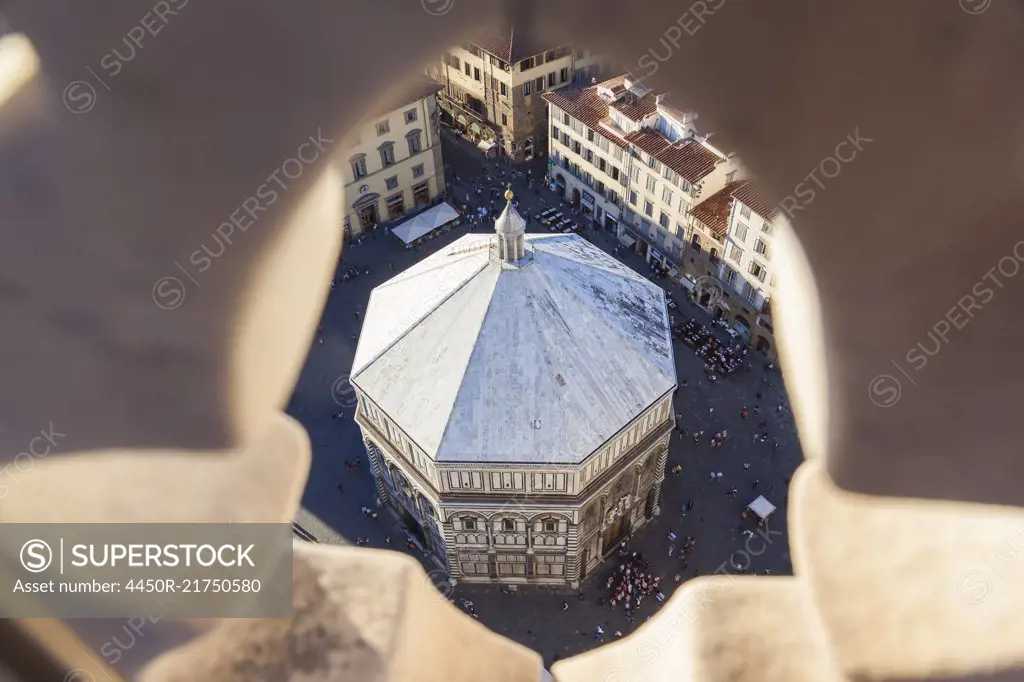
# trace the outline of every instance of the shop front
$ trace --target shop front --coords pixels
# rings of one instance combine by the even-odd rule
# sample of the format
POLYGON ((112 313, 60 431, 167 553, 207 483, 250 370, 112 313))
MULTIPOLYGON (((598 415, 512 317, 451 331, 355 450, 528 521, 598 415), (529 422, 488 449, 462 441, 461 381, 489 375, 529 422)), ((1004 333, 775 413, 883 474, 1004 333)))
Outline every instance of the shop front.
POLYGON ((592 217, 594 216, 595 204, 595 199, 593 195, 585 191, 581 193, 581 199, 580 203, 582 211, 585 216, 592 217))

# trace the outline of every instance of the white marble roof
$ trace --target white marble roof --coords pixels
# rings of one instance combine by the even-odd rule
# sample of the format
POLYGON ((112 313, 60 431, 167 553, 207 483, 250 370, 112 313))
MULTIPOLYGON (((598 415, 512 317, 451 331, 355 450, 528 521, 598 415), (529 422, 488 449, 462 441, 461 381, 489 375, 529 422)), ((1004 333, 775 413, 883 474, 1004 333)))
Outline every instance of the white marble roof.
POLYGON ((534 250, 534 261, 520 269, 504 267, 490 256, 491 235, 468 235, 376 288, 371 295, 352 370, 352 382, 363 391, 436 461, 541 464, 577 464, 677 384, 665 292, 660 288, 576 235, 526 235, 528 247, 534 250))

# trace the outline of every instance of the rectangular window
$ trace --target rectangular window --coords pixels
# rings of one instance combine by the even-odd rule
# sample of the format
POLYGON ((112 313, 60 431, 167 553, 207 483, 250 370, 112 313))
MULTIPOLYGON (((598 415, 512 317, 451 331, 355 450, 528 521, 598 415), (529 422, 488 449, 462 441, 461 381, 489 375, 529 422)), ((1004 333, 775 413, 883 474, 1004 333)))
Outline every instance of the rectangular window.
POLYGON ((557 83, 556 79, 557 75, 554 71, 547 75, 548 88, 554 87, 557 83))
POLYGON ((726 277, 725 277, 727 284, 735 288, 736 281, 738 276, 736 272, 730 268, 726 266, 726 277))
POLYGON ((523 97, 530 96, 532 83, 531 82, 527 82, 522 85, 523 97))
POLYGON ((367 173, 365 157, 360 157, 352 163, 353 175, 357 179, 367 176, 367 173))
POLYGON ((668 216, 663 212, 660 213, 659 223, 664 229, 669 229, 670 225, 670 220, 668 216))
POLYGON ((393 176, 385 179, 386 189, 389 190, 395 190, 398 186, 398 176, 393 176))
POLYGON ((417 121, 418 115, 418 111, 414 108, 408 110, 404 112, 405 123, 409 124, 417 121))
POLYGON ((691 185, 687 180, 683 179, 682 181, 681 188, 685 193, 690 193, 692 189, 691 185))
POLYGON ((675 185, 678 181, 679 177, 677 173, 666 166, 663 169, 663 175, 670 184, 675 185))
POLYGON ((380 149, 380 153, 382 166, 387 167, 395 164, 394 154, 393 145, 389 144, 380 149))
POLYGON ((507 87, 505 82, 500 82, 499 85, 499 89, 501 96, 507 96, 507 87))
POLYGON ((571 126, 571 118, 568 113, 563 113, 563 124, 569 126, 571 126))
POLYGON ((754 251, 763 256, 767 257, 768 249, 766 243, 760 239, 755 240, 754 251))
POLYGON ((502 532, 515 532, 515 524, 513 520, 509 519, 502 519, 502 532))
POLYGON ((619 180, 620 173, 618 167, 612 166, 611 169, 611 176, 613 180, 619 180))
POLYGON ((762 232, 768 235, 772 234, 772 226, 770 222, 766 221, 763 224, 762 228, 762 232))
POLYGON ((412 167, 412 173, 414 178, 422 177, 424 174, 424 164, 418 164, 412 167))
POLYGON ((413 156, 420 153, 422 151, 421 140, 421 134, 417 131, 416 133, 408 136, 407 137, 410 155, 413 156))
POLYGON ((471 64, 467 61, 464 65, 464 70, 465 74, 467 77, 471 76, 471 64))
POLYGON ((607 168, 605 159, 599 157, 598 162, 598 169, 603 172, 607 172, 607 168))
POLYGON ((551 138, 557 141, 559 138, 559 129, 553 125, 551 131, 551 138))
POLYGON ((756 289, 749 282, 745 282, 743 287, 742 296, 749 301, 753 301, 756 295, 756 289))
POLYGON ((629 203, 634 206, 637 206, 638 197, 635 191, 630 190, 629 195, 629 203))
POLYGON ((623 159, 623 149, 617 145, 612 149, 614 159, 621 162, 623 159))
POLYGON ((557 532, 557 522, 552 520, 544 520, 543 523, 543 531, 545 532, 552 533, 557 532))
POLYGON ((405 214, 404 197, 402 194, 398 194, 398 195, 388 198, 387 202, 388 220, 395 220, 401 217, 405 214))
POLYGON ((572 145, 572 151, 578 155, 582 153, 582 148, 580 142, 573 140, 572 145))
POLYGON ((759 281, 764 282, 766 277, 766 270, 762 265, 752 261, 748 269, 748 272, 759 280, 759 281))
POLYGON ((736 237, 740 242, 745 242, 748 234, 748 228, 744 223, 737 222, 735 231, 736 237))
MULTIPOLYGON (((430 196, 429 181, 412 186, 414 204, 418 207, 422 207, 428 205, 430 202, 430 196)), ((416 168, 413 168, 414 176, 416 176, 416 168)), ((422 164, 420 167, 420 175, 422 175, 422 164)))
POLYGON ((561 135, 562 144, 567 147, 570 145, 570 139, 567 133, 563 131, 561 135))
POLYGON ((594 164, 593 163, 593 153, 590 149, 586 149, 585 152, 584 157, 588 163, 594 164))
POLYGON ((607 153, 609 150, 609 143, 608 139, 600 135, 597 139, 599 148, 602 151, 607 153))
POLYGON ((501 115, 501 124, 502 126, 506 126, 508 125, 507 116, 504 112, 501 115))
POLYGON ((445 59, 446 63, 457 70, 461 68, 461 60, 456 56, 446 52, 445 59))
POLYGON ((477 524, 475 519, 465 518, 462 520, 462 524, 463 530, 470 531, 477 531, 477 524))
POLYGON ((649 200, 645 200, 644 213, 649 217, 653 217, 653 204, 649 200))
POLYGON ((646 183, 646 187, 647 191, 653 194, 657 193, 656 192, 657 182, 653 176, 647 176, 646 183))
POLYGON ((631 169, 630 175, 633 182, 639 183, 640 179, 640 174, 639 169, 635 167, 631 169))
POLYGON ((479 68, 474 67, 474 79, 477 81, 481 81, 481 76, 479 68))
POLYGON ((389 133, 390 132, 388 120, 376 124, 376 131, 378 137, 389 133))
POLYGON ((567 67, 561 69, 560 74, 560 80, 563 84, 569 80, 569 70, 567 67))
POLYGON ((743 255, 743 251, 734 244, 730 244, 729 257, 733 260, 738 263, 742 262, 743 255))
POLYGON ((648 160, 648 165, 656 172, 658 172, 660 167, 659 162, 651 155, 648 160))
POLYGON ((673 196, 668 186, 663 188, 662 197, 663 202, 670 206, 672 205, 673 201, 673 196))
POLYGON ((537 93, 542 92, 544 88, 544 77, 537 77, 534 82, 534 88, 537 93))
POLYGON ((586 132, 586 138, 588 142, 594 142, 595 138, 595 134, 593 130, 588 128, 586 132))
POLYGON ((750 209, 746 206, 741 204, 740 213, 741 217, 745 219, 749 219, 751 215, 750 209))

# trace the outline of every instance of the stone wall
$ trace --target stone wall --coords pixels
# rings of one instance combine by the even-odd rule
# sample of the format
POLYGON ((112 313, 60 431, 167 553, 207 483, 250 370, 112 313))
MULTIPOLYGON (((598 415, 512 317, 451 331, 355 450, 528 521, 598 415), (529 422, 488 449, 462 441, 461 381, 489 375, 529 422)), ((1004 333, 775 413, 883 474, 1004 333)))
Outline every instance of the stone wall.
MULTIPOLYGON (((657 87, 685 93, 777 198, 786 197, 854 129, 872 142, 792 220, 799 239, 773 311, 806 460, 789 490, 793 577, 707 577, 689 582, 636 634, 553 667, 559 682, 687 680, 779 682, 1020 680, 1024 674, 1024 587, 1014 543, 1024 522, 1019 422, 1023 289, 1013 278, 1024 255, 1020 232, 1024 92, 1016 86, 1024 56, 1024 8, 1014 2, 847 4, 708 2, 698 17, 675 6, 569 0, 533 15, 633 61, 664 36, 687 34, 648 76, 657 87), (909 350, 941 329, 947 341, 917 369, 903 367, 909 350), (967 294, 976 296, 966 326, 946 321, 967 294), (995 278, 988 298, 976 287, 995 278)), ((341 132, 358 121, 357 103, 380 100, 391 76, 421 63, 499 12, 496 2, 455 3, 443 17, 423 15, 426 4, 313 2, 298 13, 292 5, 231 2, 182 9, 109 86, 66 93, 142 14, 137 3, 109 2, 100 13, 72 0, 4 4, 13 27, 33 38, 38 60, 17 40, 0 45, 0 179, 5 371, 1 452, 10 466, 30 435, 49 422, 68 423, 66 449, 40 460, 3 497, 3 521, 288 521, 295 513, 309 466, 309 442, 298 424, 280 414, 308 348, 340 246, 339 178, 310 169, 200 281, 168 297, 168 272, 253 192, 254 174, 269 173, 321 124, 341 132), (389 26, 386 44, 373 25, 389 26)), ((411 560, 378 551, 300 545, 295 558, 295 617, 291 620, 158 623, 137 646, 134 661, 113 670, 85 644, 101 623, 41 619, 16 622, 28 643, 0 642, 17 675, 33 669, 26 650, 61 667, 54 679, 459 681, 534 682, 542 676, 540 656, 498 636, 449 606, 411 560)))

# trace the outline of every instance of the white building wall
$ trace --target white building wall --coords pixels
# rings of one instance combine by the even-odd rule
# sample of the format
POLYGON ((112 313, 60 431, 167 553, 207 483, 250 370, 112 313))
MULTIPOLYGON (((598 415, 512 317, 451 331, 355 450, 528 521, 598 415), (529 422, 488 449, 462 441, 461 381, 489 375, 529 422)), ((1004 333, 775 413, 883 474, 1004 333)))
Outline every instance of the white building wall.
POLYGON ((771 258, 773 254, 772 235, 774 231, 772 223, 738 201, 734 201, 730 215, 724 258, 720 268, 720 279, 742 296, 753 308, 759 309, 769 294, 774 275, 771 258), (730 274, 729 268, 736 274, 730 274))

